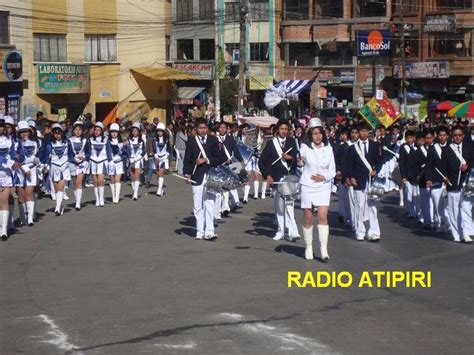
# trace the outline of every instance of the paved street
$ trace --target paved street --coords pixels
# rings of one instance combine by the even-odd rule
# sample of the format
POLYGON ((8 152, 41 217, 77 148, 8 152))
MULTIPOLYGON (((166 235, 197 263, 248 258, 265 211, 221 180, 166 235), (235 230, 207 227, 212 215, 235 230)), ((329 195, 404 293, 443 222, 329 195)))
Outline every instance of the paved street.
MULTIPOLYGON (((331 213, 330 264, 304 260, 304 244, 272 241, 272 199, 252 201, 218 226, 219 239, 215 242, 195 241, 194 235, 190 187, 170 176, 166 178, 167 194, 162 198, 156 198, 154 186, 145 197, 146 189, 141 188, 141 198, 135 203, 128 197, 118 205, 109 204, 100 210, 92 205, 93 193, 89 188, 85 194, 86 207, 79 212, 72 209, 72 199, 63 217, 55 217, 51 211, 54 202, 43 198, 38 205, 41 219, 33 228, 24 227, 8 241, 0 244, 1 280, 0 303, 0 354, 6 354, 252 354, 472 354, 474 347, 474 269, 473 246, 454 243, 421 230, 414 222, 406 218, 394 195, 386 196, 379 209, 382 232, 382 243, 355 242, 346 228, 337 225, 337 214, 331 213), (351 271, 355 276, 366 270, 432 271, 432 288, 336 288, 287 288, 288 270, 305 271, 351 271)), ((299 210, 296 214, 300 225, 303 213, 299 210)), ((127 186, 124 191, 129 196, 131 189, 127 186)))

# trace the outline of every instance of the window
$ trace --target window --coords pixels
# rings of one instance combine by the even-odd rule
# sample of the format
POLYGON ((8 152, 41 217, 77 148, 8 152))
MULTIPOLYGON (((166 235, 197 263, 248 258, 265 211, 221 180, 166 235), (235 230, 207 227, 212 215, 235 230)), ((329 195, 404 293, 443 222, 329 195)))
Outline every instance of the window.
POLYGON ((203 39, 199 40, 200 44, 200 60, 214 60, 215 58, 215 40, 213 39, 203 39))
POLYGON ((287 66, 294 66, 295 64, 298 66, 315 66, 315 62, 317 43, 288 43, 289 49, 288 47, 289 56, 287 66))
POLYGON ((34 62, 65 62, 67 59, 66 35, 62 34, 34 34, 34 62))
POLYGON ((268 21, 269 13, 269 4, 268 0, 250 0, 249 7, 250 16, 252 21, 268 21))
POLYGON ((290 21, 293 20, 304 20, 309 19, 309 13, 308 0, 284 0, 284 20, 290 21))
POLYGON ((165 59, 166 61, 170 61, 171 43, 171 41, 170 36, 165 36, 165 59))
POLYGON ((268 51, 269 48, 268 43, 250 43, 250 61, 268 61, 269 56, 268 51))
POLYGON ((448 11, 456 9, 464 9, 468 10, 472 9, 472 0, 438 0, 437 3, 438 10, 443 11, 448 11))
POLYGON ((0 44, 5 45, 6 45, 10 44, 9 27, 9 13, 7 12, 0 12, 0 44))
POLYGON ((202 20, 213 20, 214 16, 214 0, 199 0, 199 19, 202 20))
POLYGON ((85 35, 85 61, 90 62, 113 62, 117 61, 116 44, 116 35, 85 35))
MULTIPOLYGON (((420 0, 403 0, 403 13, 405 13, 418 12, 419 10, 420 0)), ((398 1, 392 2, 393 6, 392 4, 393 13, 401 13, 402 3, 402 2, 397 0, 398 1)))
POLYGON ((353 0, 352 4, 353 8, 353 17, 382 17, 386 16, 386 0, 353 0))
POLYGON ((314 3, 315 10, 315 18, 319 19, 323 19, 342 18, 343 16, 343 0, 321 0, 314 3))
POLYGON ((177 40, 177 59, 180 60, 193 60, 194 58, 194 50, 193 45, 194 47, 193 40, 191 39, 179 39, 181 40, 177 40))
POLYGON ((322 44, 320 51, 318 46, 319 66, 336 65, 353 65, 353 50, 351 44, 347 42, 330 42, 322 44))
POLYGON ((443 56, 472 57, 472 30, 468 30, 463 33, 458 33, 454 34, 450 33, 444 33, 434 34, 429 36, 429 52, 431 57, 443 56))
MULTIPOLYGON (((419 44, 420 40, 418 31, 412 31, 414 32, 410 32, 410 38, 405 38, 404 46, 405 56, 407 58, 418 58, 419 54, 419 44)), ((402 55, 401 51, 402 47, 401 45, 401 41, 397 41, 396 53, 396 57, 401 57, 402 55)))
POLYGON ((176 13, 177 21, 191 21, 193 18, 193 0, 176 0, 176 13))
POLYGON ((240 9, 239 7, 240 3, 238 2, 226 2, 225 5, 225 21, 238 21, 240 17, 240 12, 239 14, 240 9))

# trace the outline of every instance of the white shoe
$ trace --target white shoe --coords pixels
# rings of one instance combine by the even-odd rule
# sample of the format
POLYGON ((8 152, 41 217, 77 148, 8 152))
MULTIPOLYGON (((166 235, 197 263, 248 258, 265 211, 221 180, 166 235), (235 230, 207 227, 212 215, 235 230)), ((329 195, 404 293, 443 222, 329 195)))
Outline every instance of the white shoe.
POLYGON ((365 236, 363 235, 359 235, 355 238, 359 241, 364 241, 365 236))
POLYGON ((208 234, 204 236, 204 240, 210 241, 214 241, 215 240, 218 238, 217 234, 208 234))
POLYGON ((195 237, 196 240, 202 240, 204 236, 203 234, 199 233, 197 233, 195 237))
POLYGON ((369 235, 368 240, 372 242, 376 242, 380 241, 380 237, 381 236, 377 235, 372 234, 374 235, 369 235))
POLYGON ((278 231, 273 238, 273 240, 282 240, 284 237, 283 233, 279 231, 278 231))
POLYGON ((463 238, 464 242, 467 243, 472 243, 472 240, 469 235, 464 235, 463 238))
POLYGON ((87 183, 86 182, 85 187, 93 187, 95 186, 91 183, 87 183))
POLYGON ((65 193, 63 195, 63 200, 67 201, 68 200, 70 199, 68 195, 65 193))

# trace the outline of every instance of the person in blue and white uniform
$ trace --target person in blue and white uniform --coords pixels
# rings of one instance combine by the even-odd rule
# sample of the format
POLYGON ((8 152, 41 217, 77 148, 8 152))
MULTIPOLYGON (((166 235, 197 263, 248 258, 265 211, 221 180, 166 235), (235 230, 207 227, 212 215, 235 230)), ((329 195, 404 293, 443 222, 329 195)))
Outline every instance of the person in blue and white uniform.
POLYGON ((53 183, 56 194, 56 206, 54 211, 57 217, 63 214, 64 210, 62 205, 65 187, 66 183, 70 181, 71 177, 69 167, 69 162, 72 156, 72 151, 71 146, 65 135, 60 124, 55 123, 52 127, 52 135, 51 142, 47 145, 43 162, 44 164, 48 165, 49 174, 53 183))
MULTIPOLYGON (((5 131, 7 136, 13 141, 15 153, 17 151, 18 141, 16 133, 14 119, 10 116, 4 116, 5 131)), ((15 191, 14 180, 13 183, 13 187, 12 187, 9 199, 9 212, 8 229, 9 235, 15 231, 14 219, 15 221, 14 214, 14 206, 15 202, 14 195, 15 191)), ((23 215, 22 211, 22 207, 20 203, 19 207, 20 211, 20 215, 23 215)))
POLYGON ((107 149, 107 139, 104 134, 104 126, 101 122, 97 122, 94 127, 93 136, 89 138, 90 154, 90 172, 93 178, 94 190, 96 201, 95 206, 102 207, 105 205, 104 193, 105 175, 107 175, 107 170, 109 163, 112 159, 110 153, 107 149))
POLYGON ((17 157, 21 167, 15 171, 15 184, 17 188, 19 205, 22 205, 20 219, 23 225, 27 224, 30 226, 34 226, 34 212, 35 208, 34 189, 39 185, 38 172, 41 168, 40 156, 41 148, 39 141, 31 139, 33 133, 25 120, 18 123, 18 142, 17 157))
POLYGON ((83 188, 82 190, 84 177, 88 172, 89 167, 90 147, 87 143, 87 140, 84 136, 84 125, 82 120, 77 120, 73 125, 72 137, 69 140, 72 151, 72 158, 70 162, 70 170, 74 186, 75 202, 75 208, 78 212, 81 208, 81 203, 83 188))
POLYGON ((139 122, 135 122, 132 126, 130 131, 129 142, 127 146, 128 150, 127 153, 129 160, 131 176, 131 182, 133 193, 132 198, 135 202, 138 198, 139 190, 141 173, 143 169, 145 161, 147 160, 147 154, 145 142, 142 136, 141 131, 141 127, 139 122))
POLYGON ((9 116, 5 116, 5 121, 0 121, 0 219, 1 227, 0 232, 2 240, 6 241, 8 238, 9 206, 9 200, 13 185, 13 171, 15 167, 15 160, 16 154, 14 142, 8 135, 5 126, 5 122, 9 116))
POLYGON ((313 249, 312 245, 313 237, 313 207, 316 207, 318 212, 318 231, 320 246, 321 260, 326 263, 329 259, 327 248, 329 233, 328 216, 332 187, 332 180, 336 175, 336 170, 335 159, 332 147, 328 142, 321 120, 317 118, 312 118, 308 123, 307 143, 302 144, 299 152, 300 154, 298 165, 303 167, 302 174, 300 178, 301 190, 301 208, 304 209, 304 215, 303 234, 306 247, 305 252, 305 257, 309 260, 313 259, 313 249))
POLYGON ((152 143, 154 162, 154 169, 156 173, 158 182, 158 186, 157 190, 156 195, 161 197, 164 193, 163 184, 164 186, 164 176, 165 170, 169 169, 169 140, 166 133, 166 129, 165 124, 159 122, 156 128, 156 135, 153 139, 152 143))
POLYGON ((112 202, 115 204, 119 203, 120 199, 121 185, 121 179, 124 172, 124 162, 126 154, 125 149, 125 145, 121 138, 119 125, 116 123, 112 123, 109 128, 109 135, 107 144, 108 148, 111 153, 112 159, 109 164, 109 173, 110 185, 112 196, 112 202))

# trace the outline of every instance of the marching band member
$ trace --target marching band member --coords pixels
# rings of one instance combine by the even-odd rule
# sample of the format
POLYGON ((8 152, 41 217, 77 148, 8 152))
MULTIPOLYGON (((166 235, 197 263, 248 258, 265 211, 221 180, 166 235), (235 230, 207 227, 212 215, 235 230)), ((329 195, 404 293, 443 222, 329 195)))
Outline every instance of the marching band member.
MULTIPOLYGON (((268 143, 263 150, 259 162, 259 167, 263 176, 267 181, 269 186, 276 190, 276 186, 272 182, 279 182, 285 176, 290 174, 295 175, 296 171, 296 158, 298 153, 296 143, 294 139, 288 136, 290 127, 288 121, 280 120, 277 125, 277 135, 273 138, 272 143, 268 143)), ((283 213, 286 213, 290 239, 300 238, 294 217, 294 207, 293 203, 287 204, 285 209, 284 201, 280 194, 276 193, 274 198, 275 208, 278 224, 278 230, 273 239, 280 240, 285 237, 284 222, 284 218, 283 213)))
POLYGON ((262 179, 262 175, 259 168, 258 148, 259 138, 259 134, 257 128, 249 129, 247 127, 243 129, 245 136, 245 144, 251 148, 255 152, 252 156, 247 162, 245 168, 247 172, 249 177, 249 181, 244 185, 244 192, 243 203, 247 205, 250 191, 250 182, 253 176, 254 190, 254 194, 253 198, 256 199, 258 198, 259 184, 262 179))
POLYGON ((124 163, 125 147, 120 134, 120 127, 116 122, 110 125, 109 131, 109 135, 107 143, 108 149, 110 152, 112 160, 109 163, 108 174, 109 172, 110 185, 112 196, 112 202, 115 204, 119 203, 120 199, 121 183, 121 178, 124 172, 124 163))
POLYGON ((34 211, 35 209, 34 190, 39 184, 37 172, 41 164, 39 158, 40 146, 39 141, 31 139, 32 133, 30 127, 26 121, 22 121, 18 123, 18 134, 19 136, 17 152, 21 168, 15 171, 15 181, 18 191, 18 197, 19 203, 23 206, 21 218, 22 224, 34 225, 34 211))
MULTIPOLYGON (((351 185, 349 176, 347 176, 348 170, 347 172, 347 167, 348 155, 346 155, 345 164, 344 168, 346 175, 345 185, 348 189, 349 204, 351 217, 351 226, 354 233, 356 232, 355 221, 356 201, 355 199, 354 186, 351 185)), ((356 126, 352 126, 350 132, 350 139, 347 143, 349 147, 347 153, 349 153, 350 147, 358 142, 359 138, 359 132, 356 126)))
POLYGON ((129 158, 131 175, 131 182, 133 193, 132 199, 137 202, 138 196, 140 184, 140 179, 142 170, 144 166, 144 163, 147 159, 145 142, 141 134, 141 128, 139 122, 135 122, 132 126, 130 132, 129 143, 127 146, 128 150, 127 154, 129 158))
POLYGON ((372 178, 376 176, 381 166, 381 154, 379 144, 369 140, 369 125, 364 122, 359 125, 359 141, 351 146, 348 156, 348 161, 347 165, 350 182, 354 189, 355 207, 354 220, 357 240, 363 241, 366 233, 366 228, 364 224, 366 210, 368 211, 369 223, 368 240, 372 242, 376 242, 380 241, 380 229, 377 214, 377 209, 374 201, 368 198, 369 190, 372 178))
POLYGON ((465 135, 464 129, 460 126, 455 126, 452 131, 453 143, 448 145, 442 152, 442 161, 443 171, 447 179, 448 203, 448 220, 453 238, 455 242, 460 242, 462 237, 465 243, 472 243, 471 235, 474 235, 474 230, 472 218, 472 203, 469 197, 464 194, 464 184, 469 174, 470 169, 474 166, 474 148, 471 142, 463 142, 465 135))
MULTIPOLYGON (((10 212, 9 209, 9 201, 13 184, 13 170, 15 167, 16 152, 14 143, 7 133, 4 121, 0 121, 0 199, 0 209, 1 237, 3 241, 7 241, 9 234, 8 235, 9 216, 10 212)), ((5 122, 9 116, 5 116, 4 118, 5 122)))
POLYGON ((217 237, 214 230, 214 212, 215 194, 206 191, 205 186, 206 176, 211 167, 215 167, 225 162, 225 158, 218 154, 218 141, 216 137, 208 134, 208 126, 206 120, 199 120, 197 123, 197 135, 189 139, 184 158, 184 165, 183 170, 186 178, 192 180, 193 204, 193 210, 196 221, 196 239, 215 240, 217 237))
POLYGON ((346 163, 347 155, 349 150, 348 137, 348 130, 341 130, 339 137, 339 147, 335 153, 336 173, 336 178, 339 182, 338 189, 338 204, 339 222, 343 224, 351 225, 351 214, 349 200, 349 195, 348 193, 349 189, 345 182, 347 176, 345 167, 346 163))
POLYGON ((415 145, 415 132, 411 130, 407 130, 405 134, 405 143, 402 144, 399 151, 399 166, 403 184, 404 184, 405 198, 408 215, 409 218, 417 218, 416 204, 415 200, 417 196, 415 189, 415 183, 416 177, 413 176, 413 170, 412 168, 413 162, 410 162, 410 154, 416 150, 415 145))
POLYGON ((313 118, 309 121, 308 128, 308 136, 307 143, 301 144, 299 164, 303 169, 300 180, 301 188, 301 207, 304 211, 303 235, 306 247, 305 252, 305 257, 309 260, 313 259, 313 249, 312 245, 313 237, 313 206, 317 207, 318 211, 318 231, 321 256, 321 260, 326 263, 329 259, 327 248, 329 233, 328 216, 332 186, 332 180, 336 175, 336 168, 333 150, 325 134, 321 120, 317 118, 313 118))
POLYGON ((44 159, 44 164, 49 165, 48 171, 49 170, 56 194, 56 203, 55 212, 56 216, 62 215, 64 211, 62 204, 63 200, 65 185, 71 179, 69 167, 69 162, 72 156, 72 149, 59 123, 55 123, 52 127, 53 138, 46 148, 46 151, 44 159))
POLYGON ((434 140, 434 133, 429 129, 421 133, 421 138, 418 142, 418 146, 419 148, 415 157, 416 159, 416 165, 418 185, 420 192, 419 200, 420 204, 421 219, 425 229, 430 229, 433 222, 433 204, 431 198, 431 193, 430 189, 427 185, 427 171, 426 167, 428 156, 428 152, 434 140))
POLYGON ((72 137, 69 140, 72 151, 72 158, 69 165, 74 186, 75 204, 75 208, 78 212, 81 208, 81 204, 83 189, 82 190, 83 185, 84 175, 88 172, 89 166, 90 146, 86 138, 83 137, 84 130, 83 121, 79 120, 73 123, 72 137))
POLYGON ((446 126, 440 126, 437 131, 437 138, 438 142, 432 145, 428 150, 426 166, 426 186, 430 189, 430 193, 433 206, 433 210, 435 227, 437 232, 443 232, 443 223, 446 223, 445 199, 444 199, 443 195, 446 188, 443 177, 440 174, 443 168, 442 163, 442 152, 445 148, 450 135, 449 130, 446 126))
POLYGON ((156 172, 158 182, 158 186, 156 194, 158 196, 163 196, 164 192, 163 186, 164 182, 164 172, 169 169, 169 163, 168 159, 170 146, 169 145, 169 140, 166 133, 165 134, 166 129, 165 124, 160 122, 156 128, 156 136, 152 139, 153 154, 155 162, 153 167, 156 172))
MULTIPOLYGON (((13 118, 10 116, 4 116, 5 133, 12 141, 14 145, 15 152, 17 152, 18 144, 18 140, 15 131, 15 126, 13 118)), ((9 199, 9 212, 8 229, 9 233, 15 232, 14 217, 14 210, 15 200, 14 198, 15 188, 16 187, 12 186, 9 199)), ((23 210, 23 205, 19 204, 20 215, 24 215, 23 210)))
POLYGON ((104 126, 101 122, 97 122, 94 127, 93 136, 89 138, 90 152, 90 172, 92 176, 96 201, 95 206, 98 207, 103 207, 105 204, 104 194, 105 186, 105 181, 104 177, 107 173, 107 169, 108 165, 111 160, 111 155, 107 148, 107 139, 104 133, 104 126))
MULTIPOLYGON (((227 165, 231 163, 233 158, 241 163, 243 168, 245 167, 245 164, 241 154, 236 144, 235 140, 229 132, 229 126, 227 122, 222 122, 219 124, 217 138, 218 138, 220 151, 225 156, 227 165)), ((226 191, 222 193, 222 213, 225 217, 229 215, 230 211, 230 206, 229 201, 231 192, 234 199, 234 203, 238 204, 239 202, 237 190, 230 191, 232 192, 226 191)))

